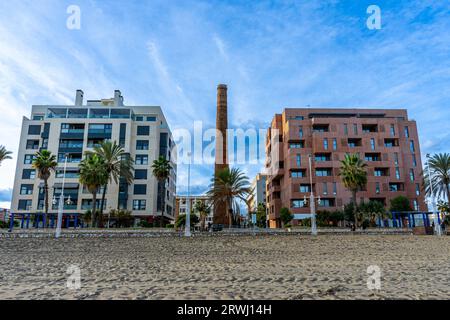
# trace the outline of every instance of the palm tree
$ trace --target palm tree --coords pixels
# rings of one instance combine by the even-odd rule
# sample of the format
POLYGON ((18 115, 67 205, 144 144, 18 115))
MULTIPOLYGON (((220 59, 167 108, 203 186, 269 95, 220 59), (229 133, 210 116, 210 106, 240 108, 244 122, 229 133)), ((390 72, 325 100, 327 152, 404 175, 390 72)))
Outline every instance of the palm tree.
POLYGON ((440 197, 447 197, 447 201, 450 201, 450 153, 439 153, 441 154, 436 154, 429 158, 427 165, 426 165, 423 173, 425 190, 428 195, 431 195, 431 189, 429 181, 428 172, 431 176, 431 183, 433 188, 433 192, 435 196, 440 197))
POLYGON ((12 153, 11 151, 7 151, 6 148, 2 145, 0 145, 0 166, 3 161, 3 160, 12 159, 12 157, 10 156, 12 153))
POLYGON ((341 161, 341 165, 339 174, 341 177, 344 185, 352 194, 352 202, 354 205, 354 212, 355 226, 357 226, 357 194, 358 190, 366 186, 367 182, 367 174, 366 169, 367 165, 360 159, 358 154, 346 154, 344 160, 341 161))
POLYGON ((205 202, 206 201, 197 201, 194 206, 194 211, 198 212, 200 216, 201 225, 201 229, 204 230, 205 230, 205 226, 206 218, 210 212, 210 209, 205 202))
POLYGON ((104 162, 108 179, 103 186, 103 189, 100 207, 100 214, 102 217, 106 193, 108 183, 112 183, 114 181, 117 185, 119 182, 119 178, 124 178, 127 184, 131 184, 133 180, 133 161, 127 152, 125 152, 123 148, 115 142, 105 141, 99 145, 94 147, 94 152, 88 151, 85 154, 90 155, 95 154, 102 158, 104 162))
POLYGON ((50 177, 52 171, 55 171, 57 164, 56 156, 51 153, 51 152, 47 150, 43 150, 36 153, 35 158, 32 163, 32 167, 37 170, 38 178, 44 180, 44 205, 45 217, 47 217, 48 211, 48 180, 50 177))
POLYGON ((79 179, 80 183, 86 186, 88 190, 93 196, 92 203, 92 210, 91 208, 92 216, 91 218, 92 222, 92 226, 97 227, 97 219, 96 198, 98 190, 101 186, 105 185, 108 181, 108 175, 106 169, 106 165, 104 159, 96 154, 86 155, 86 158, 81 161, 79 165, 80 171, 80 175, 79 179))
POLYGON ((158 188, 160 193, 161 205, 161 214, 160 225, 162 228, 163 224, 165 206, 165 200, 164 187, 165 181, 170 177, 170 172, 172 168, 169 161, 163 156, 161 156, 156 160, 154 160, 152 165, 153 173, 157 180, 160 185, 158 188))
POLYGON ((214 206, 225 203, 226 210, 229 220, 229 228, 233 223, 233 212, 237 210, 238 207, 237 200, 241 200, 245 202, 248 196, 252 192, 249 180, 238 168, 229 169, 229 167, 217 172, 217 173, 212 179, 210 189, 207 193, 214 205, 214 206), (232 210, 234 206, 235 210, 232 210))

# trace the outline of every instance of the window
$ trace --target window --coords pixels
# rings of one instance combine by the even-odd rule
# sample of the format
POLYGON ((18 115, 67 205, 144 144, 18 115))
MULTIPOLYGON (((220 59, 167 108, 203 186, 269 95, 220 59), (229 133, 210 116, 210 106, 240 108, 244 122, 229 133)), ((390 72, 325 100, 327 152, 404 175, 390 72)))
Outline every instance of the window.
POLYGON ((413 167, 417 167, 417 163, 415 154, 412 154, 412 163, 413 167))
POLYGON ((325 138, 323 140, 323 147, 326 151, 328 148, 328 140, 329 139, 325 138))
POLYGON ((375 187, 375 191, 378 195, 380 192, 380 183, 378 182, 377 181, 375 187))
POLYGON ((291 171, 291 177, 294 178, 301 178, 306 176, 305 171, 303 170, 299 170, 301 171, 291 171))
POLYGON ((400 171, 398 167, 396 167, 395 170, 396 179, 400 179, 400 171))
POLYGON ((20 194, 23 195, 31 195, 33 192, 33 184, 23 184, 21 185, 20 194))
POLYGON ((149 135, 150 127, 148 126, 138 126, 137 129, 137 135, 142 136, 142 135, 147 136, 149 135))
POLYGON ((138 165, 147 165, 148 163, 148 155, 136 155, 135 164, 138 165))
MULTIPOLYGON (((67 155, 67 162, 70 163, 80 163, 82 159, 82 153, 70 153, 68 154, 67 155)), ((64 163, 66 158, 66 153, 58 153, 58 163, 64 163)))
POLYGON ((417 211, 419 210, 418 202, 415 198, 413 201, 414 210, 417 211))
POLYGON ((415 152, 415 150, 414 141, 412 140, 410 140, 410 150, 411 152, 415 152))
POLYGON ((394 153, 394 162, 397 167, 399 162, 398 156, 398 153, 396 153, 398 152, 394 153))
POLYGON ((359 134, 358 133, 358 128, 357 124, 353 124, 353 130, 355 135, 359 134))
POLYGON ((360 138, 349 138, 348 141, 348 145, 350 148, 354 148, 357 147, 362 146, 362 139, 360 138))
POLYGON ((80 108, 71 108, 69 109, 68 110, 68 118, 87 118, 88 116, 88 109, 80 108))
POLYGON ((331 176, 331 169, 316 169, 316 176, 320 176, 318 177, 325 176, 331 176))
POLYGON ((390 134, 391 136, 395 136, 395 128, 394 124, 391 124, 390 127, 390 134))
POLYGON ((24 160, 24 164, 32 164, 33 160, 35 159, 35 155, 27 154, 26 156, 25 154, 24 160))
POLYGON ((295 208, 300 208, 305 207, 305 203, 304 200, 293 200, 292 203, 292 207, 295 208))
POLYGON ((30 210, 32 206, 32 200, 19 200, 18 205, 18 210, 30 210))
POLYGON ((399 145, 398 143, 398 139, 391 139, 387 138, 389 139, 384 139, 384 141, 385 147, 391 148, 389 147, 395 147, 399 145))
POLYGON ((137 140, 136 143, 136 150, 148 150, 149 148, 149 141, 147 140, 137 140))
POLYGON ((41 126, 39 125, 30 125, 28 129, 28 134, 31 135, 39 135, 41 132, 41 126))
POLYGON ((333 194, 336 195, 337 193, 337 183, 335 182, 333 182, 333 194))
POLYGON ((147 115, 146 120, 150 122, 154 122, 158 119, 154 116, 148 116, 147 115))
POLYGON ((145 210, 146 208, 146 200, 133 200, 133 210, 145 210))
POLYGON ((405 126, 404 129, 404 134, 407 139, 409 136, 409 130, 408 126, 405 126))
POLYGON ((143 179, 147 179, 147 170, 145 169, 136 169, 135 172, 135 179, 138 180, 143 179))
POLYGON ((375 150, 375 139, 373 138, 370 139, 371 150, 375 150))
POLYGON ((374 172, 374 176, 380 177, 381 176, 389 176, 389 169, 387 168, 375 168, 374 172))
POLYGON ((299 168, 301 165, 301 156, 302 155, 298 154, 296 156, 296 164, 299 168))
POLYGON ((324 195, 328 194, 328 189, 327 184, 325 181, 323 184, 323 193, 324 195))
POLYGON ((44 120, 44 115, 33 115, 33 116, 32 120, 36 120, 40 121, 44 120))
POLYGON ((329 130, 329 125, 327 124, 315 124, 317 125, 313 125, 313 132, 320 132, 318 133, 328 132, 329 130))
POLYGON ((41 148, 46 150, 48 147, 48 138, 43 138, 42 143, 42 144, 41 148))
POLYGON ((89 118, 95 118, 106 119, 110 117, 110 109, 90 109, 89 114, 89 118))
MULTIPOLYGON (((90 210, 92 207, 92 199, 84 199, 82 200, 81 209, 84 210, 90 210)), ((101 199, 96 199, 96 208, 99 209, 100 209, 101 205, 101 199)), ((106 203, 107 203, 107 199, 106 198, 103 204, 103 209, 105 210, 107 206, 106 203)))
POLYGON ((410 181, 414 181, 415 179, 414 170, 412 169, 410 169, 410 181))
POLYGON ((304 148, 304 144, 303 142, 300 142, 296 143, 290 143, 289 148, 304 148))
POLYGON ((299 128, 299 137, 302 138, 303 136, 303 129, 301 125, 299 128))
POLYGON ((318 162, 330 161, 331 159, 331 158, 330 154, 325 154, 319 153, 321 154, 315 154, 315 161, 318 162))
POLYGON ((301 184, 300 187, 300 192, 303 193, 307 193, 311 192, 311 188, 309 184, 301 184))
POLYGON ((134 187, 134 194, 137 195, 145 195, 146 193, 147 185, 145 184, 135 184, 134 187))
POLYGON ((420 194, 420 184, 416 183, 415 186, 415 191, 417 196, 421 195, 420 194))
POLYGON ((318 203, 318 206, 321 207, 333 207, 334 205, 334 199, 321 199, 320 203, 318 203))
POLYGON ((335 138, 333 138, 332 142, 333 146, 333 150, 337 150, 337 139, 335 138))
MULTIPOLYGON (((84 133, 84 124, 76 124, 62 123, 61 126, 61 133, 84 133)), ((101 129, 103 129, 103 125, 100 126, 102 126, 101 129)), ((92 124, 91 126, 90 124, 90 130, 91 128, 92 124)))
POLYGON ((35 179, 36 177, 36 171, 33 169, 24 169, 22 173, 22 179, 35 179))
POLYGON ((39 147, 39 140, 27 140, 26 147, 26 149, 38 149, 39 147))
MULTIPOLYGON (((79 170, 77 169, 66 169, 65 176, 65 178, 72 179, 70 178, 75 179, 79 178, 79 170)), ((58 169, 55 174, 56 178, 63 178, 64 176, 64 169, 58 169)))
POLYGON ((381 161, 380 154, 376 153, 366 153, 365 156, 365 161, 380 161, 380 159, 381 161))
POLYGON ((344 124, 344 134, 347 135, 348 135, 348 125, 346 124, 344 124))
POLYGON ((139 121, 140 122, 144 121, 144 117, 142 116, 135 116, 135 121, 139 121))

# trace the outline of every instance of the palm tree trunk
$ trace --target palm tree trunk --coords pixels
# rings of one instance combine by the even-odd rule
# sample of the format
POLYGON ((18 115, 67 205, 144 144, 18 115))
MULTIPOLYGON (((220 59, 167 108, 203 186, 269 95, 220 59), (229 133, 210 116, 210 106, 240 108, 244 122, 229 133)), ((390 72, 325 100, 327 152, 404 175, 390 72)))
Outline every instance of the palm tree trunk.
POLYGON ((233 213, 232 208, 231 199, 227 199, 227 204, 226 206, 229 217, 229 228, 231 228, 233 223, 233 216, 232 218, 233 213))
MULTIPOLYGON (((161 207, 161 211, 160 226, 162 229, 163 225, 164 213, 165 207, 165 203, 164 184, 165 180, 161 180, 162 184, 161 185, 160 191, 161 207)), ((186 213, 190 215, 190 212, 188 212, 186 213)), ((189 199, 188 200, 189 202, 189 199)))
POLYGON ((92 208, 92 225, 93 227, 97 227, 97 222, 96 205, 96 197, 97 193, 96 191, 92 193, 93 197, 92 208))
POLYGON ((356 200, 357 202, 356 197, 357 199, 356 191, 352 191, 352 195, 353 209, 354 213, 355 229, 358 225, 357 212, 357 205, 356 200))
POLYGON ((448 183, 444 186, 446 187, 447 199, 447 203, 449 203, 450 205, 450 187, 448 183))
MULTIPOLYGON (((45 221, 47 221, 48 209, 48 179, 45 179, 44 182, 44 207, 45 215, 44 213, 45 219, 45 221)), ((46 227, 45 225, 44 227, 46 227)))
MULTIPOLYGON (((106 193, 106 189, 107 185, 106 183, 103 187, 103 189, 101 201, 100 212, 100 214, 103 218, 103 210, 106 193)), ((109 216, 108 218, 108 228, 109 226, 109 216)))

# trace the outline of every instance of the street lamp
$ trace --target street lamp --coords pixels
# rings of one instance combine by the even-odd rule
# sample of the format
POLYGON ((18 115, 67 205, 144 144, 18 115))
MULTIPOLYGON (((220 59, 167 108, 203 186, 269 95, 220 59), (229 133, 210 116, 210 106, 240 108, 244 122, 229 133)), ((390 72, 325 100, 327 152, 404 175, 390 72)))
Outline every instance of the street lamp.
POLYGON ((436 235, 441 236, 441 228, 439 224, 437 213, 435 197, 433 190, 433 186, 431 178, 431 174, 430 170, 429 161, 430 155, 426 153, 428 172, 428 176, 430 188, 431 196, 432 207, 433 217, 436 235))
MULTIPOLYGON (((54 237, 59 238, 61 234, 62 218, 63 214, 64 200, 64 190, 65 178, 67 163, 68 156, 66 153, 65 155, 64 170, 63 174, 63 178, 61 191, 59 200, 58 209, 58 214, 56 232, 54 237)), ((56 202, 55 195, 53 199, 55 205, 56 202)), ((70 203, 70 195, 68 199, 69 205, 70 203)))
POLYGON ((188 162, 188 178, 187 197, 187 209, 185 223, 185 231, 184 235, 185 237, 189 237, 191 236, 190 225, 190 216, 191 212, 190 203, 190 169, 191 157, 191 153, 187 151, 187 155, 189 159, 188 162))
MULTIPOLYGON (((315 204, 313 191, 312 174, 312 154, 309 154, 309 159, 310 179, 310 198, 311 218, 311 234, 313 235, 317 235, 316 215, 315 208, 315 204)), ((318 201, 319 206, 320 204, 320 195, 318 201)), ((306 195, 304 199, 305 201, 306 199, 306 195)))

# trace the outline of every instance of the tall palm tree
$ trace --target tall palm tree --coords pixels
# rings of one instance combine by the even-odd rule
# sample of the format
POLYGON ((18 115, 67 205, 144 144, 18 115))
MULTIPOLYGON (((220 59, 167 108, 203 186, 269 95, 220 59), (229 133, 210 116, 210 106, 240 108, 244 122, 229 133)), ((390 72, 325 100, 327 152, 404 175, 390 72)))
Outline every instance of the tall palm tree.
POLYGON ((94 147, 94 151, 87 151, 86 154, 91 155, 95 154, 102 158, 104 162, 108 179, 103 186, 103 189, 100 207, 100 214, 102 217, 107 186, 114 181, 117 185, 119 182, 119 178, 124 178, 127 184, 131 184, 134 178, 133 175, 133 161, 127 152, 125 152, 123 148, 115 142, 105 141, 99 145, 94 147))
POLYGON ((38 178, 44 180, 44 205, 45 217, 47 217, 48 211, 48 180, 50 177, 52 171, 55 171, 57 164, 56 156, 51 153, 51 152, 47 150, 43 150, 36 153, 35 158, 32 163, 32 167, 37 170, 38 178))
POLYGON ((441 154, 436 154, 430 157, 426 166, 423 173, 425 190, 428 195, 431 195, 431 187, 429 181, 428 173, 430 172, 431 178, 431 182, 433 189, 434 195, 438 197, 447 197, 447 201, 450 201, 450 153, 439 153, 441 154))
POLYGON ((12 157, 10 155, 13 153, 10 151, 6 150, 6 148, 2 145, 0 145, 0 166, 3 161, 3 160, 12 159, 12 157))
POLYGON ((166 181, 170 177, 170 172, 172 168, 169 161, 163 156, 160 156, 158 159, 154 160, 152 166, 153 174, 156 178, 161 186, 158 188, 160 193, 161 205, 161 214, 160 225, 162 228, 163 224, 165 206, 165 196, 163 187, 166 181))
POLYGON ((194 206, 194 211, 198 212, 200 216, 201 225, 201 229, 204 230, 205 230, 205 226, 206 218, 210 212, 210 209, 205 202, 206 201, 197 201, 194 206))
POLYGON ((351 192, 354 211, 355 226, 357 226, 358 219, 357 218, 357 194, 358 190, 366 186, 367 182, 367 173, 366 169, 367 165, 360 159, 358 154, 346 154, 344 160, 341 161, 341 165, 339 175, 341 176, 344 186, 351 192))
POLYGON ((251 192, 250 182, 247 176, 237 168, 225 168, 217 173, 212 179, 210 189, 207 193, 215 206, 219 204, 225 204, 226 210, 229 220, 229 228, 233 223, 233 206, 237 213, 237 200, 241 200, 245 202, 248 196, 251 192))
POLYGON ((108 175, 106 169, 106 165, 104 159, 96 154, 86 155, 86 158, 81 161, 79 165, 80 170, 80 174, 79 179, 80 183, 86 186, 88 190, 92 195, 92 215, 91 219, 93 227, 97 227, 97 210, 96 206, 97 194, 99 188, 107 183, 108 179, 108 175))

